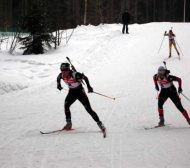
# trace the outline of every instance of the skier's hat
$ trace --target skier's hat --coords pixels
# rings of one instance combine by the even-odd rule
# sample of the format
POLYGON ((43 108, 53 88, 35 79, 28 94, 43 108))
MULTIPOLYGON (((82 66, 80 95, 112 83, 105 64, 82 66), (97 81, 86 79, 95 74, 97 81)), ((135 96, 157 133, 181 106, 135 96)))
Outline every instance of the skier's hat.
POLYGON ((63 71, 69 71, 70 69, 70 64, 68 63, 62 63, 60 67, 60 70, 63 71))
POLYGON ((166 71, 164 67, 162 66, 161 65, 158 69, 158 74, 165 74, 166 71))

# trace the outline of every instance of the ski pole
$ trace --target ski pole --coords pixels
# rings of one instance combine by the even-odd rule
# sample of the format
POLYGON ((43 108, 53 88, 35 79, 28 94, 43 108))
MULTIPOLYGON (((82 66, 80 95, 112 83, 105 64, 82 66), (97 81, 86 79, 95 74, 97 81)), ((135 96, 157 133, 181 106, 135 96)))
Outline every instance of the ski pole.
MULTIPOLYGON (((158 52, 159 53, 163 42, 165 37, 166 36, 164 36, 161 44, 158 52)), ((166 33, 168 31, 165 31, 165 35, 166 33)))
POLYGON ((189 102, 190 100, 190 99, 189 99, 182 93, 181 93, 189 102))
POLYGON ((115 100, 115 98, 112 98, 108 96, 98 93, 93 91, 93 93, 106 97, 111 99, 115 100))
POLYGON ((184 55, 178 43, 177 42, 176 38, 175 40, 176 42, 183 56, 184 56, 184 55))

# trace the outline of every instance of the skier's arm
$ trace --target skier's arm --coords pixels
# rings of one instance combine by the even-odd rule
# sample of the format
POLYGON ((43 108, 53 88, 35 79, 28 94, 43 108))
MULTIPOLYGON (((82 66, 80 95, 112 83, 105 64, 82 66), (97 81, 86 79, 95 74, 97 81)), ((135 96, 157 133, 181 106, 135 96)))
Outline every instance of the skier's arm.
POLYGON ((182 83, 182 82, 181 78, 177 77, 176 76, 178 83, 179 87, 181 87, 182 83))
POLYGON ((183 91, 181 87, 182 83, 182 82, 181 78, 177 77, 176 76, 178 83, 179 87, 178 88, 178 92, 179 94, 183 92, 181 91, 183 91))
POLYGON ((61 85, 62 73, 60 73, 57 78, 57 89, 61 91, 63 89, 61 85))
POLYGON ((159 88, 157 82, 157 75, 156 73, 153 77, 153 79, 155 84, 155 88, 158 92, 159 90, 159 88))
POLYGON ((177 81, 178 83, 178 93, 182 93, 182 87, 181 89, 182 85, 182 81, 181 78, 174 76, 170 75, 168 78, 173 80, 171 81, 177 81))
POLYGON ((88 90, 89 93, 93 92, 93 89, 90 85, 88 78, 83 74, 77 72, 75 76, 75 77, 77 81, 80 80, 84 79, 87 86, 88 90))
POLYGON ((178 82, 178 86, 181 87, 182 86, 182 82, 181 78, 171 75, 169 75, 168 78, 170 81, 177 81, 178 82))
POLYGON ((87 85, 88 91, 89 93, 93 92, 93 89, 90 85, 88 78, 87 78, 84 74, 83 77, 85 81, 85 82, 87 85))

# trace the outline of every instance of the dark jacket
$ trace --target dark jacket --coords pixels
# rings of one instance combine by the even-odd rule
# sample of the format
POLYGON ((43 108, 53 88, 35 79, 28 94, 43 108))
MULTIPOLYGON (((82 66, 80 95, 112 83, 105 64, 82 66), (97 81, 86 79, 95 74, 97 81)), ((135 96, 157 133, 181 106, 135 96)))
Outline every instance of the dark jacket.
POLYGON ((122 18, 122 23, 128 23, 130 20, 130 14, 128 12, 124 12, 126 13, 123 13, 122 18))

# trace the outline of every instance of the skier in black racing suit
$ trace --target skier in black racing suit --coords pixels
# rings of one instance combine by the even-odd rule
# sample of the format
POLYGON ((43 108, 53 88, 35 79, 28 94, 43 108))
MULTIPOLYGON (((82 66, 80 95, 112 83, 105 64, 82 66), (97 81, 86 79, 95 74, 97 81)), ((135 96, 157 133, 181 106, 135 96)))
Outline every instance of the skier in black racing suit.
POLYGON ((164 113, 163 106, 168 97, 170 98, 177 108, 183 115, 189 124, 190 124, 190 120, 189 116, 187 112, 183 107, 182 105, 178 94, 179 92, 179 94, 182 93, 181 83, 181 79, 178 77, 170 75, 169 74, 170 71, 165 69, 162 65, 158 70, 158 73, 153 76, 153 79, 155 84, 155 88, 158 92, 159 90, 158 84, 160 85, 161 89, 158 99, 158 110, 160 121, 158 124, 160 126, 164 126, 164 113), (173 84, 173 81, 177 81, 179 86, 178 89, 178 93, 177 92, 176 88, 173 84))
POLYGON ((59 89, 61 91, 63 89, 61 85, 61 79, 68 85, 69 89, 68 95, 66 96, 65 103, 64 107, 65 107, 66 122, 67 122, 63 129, 67 129, 68 130, 72 128, 71 116, 70 107, 76 100, 79 100, 85 108, 86 110, 92 117, 98 125, 100 129, 104 132, 106 128, 105 128, 104 124, 100 121, 98 115, 92 109, 89 100, 81 83, 82 83, 82 79, 84 79, 88 89, 88 92, 91 93, 93 92, 93 88, 91 87, 88 79, 85 75, 78 72, 75 72, 70 69, 70 64, 68 63, 62 63, 60 68, 61 72, 58 76, 57 79, 57 89, 59 89))

